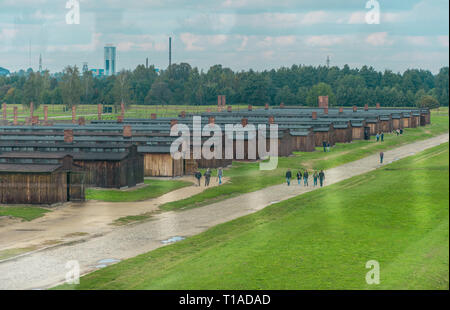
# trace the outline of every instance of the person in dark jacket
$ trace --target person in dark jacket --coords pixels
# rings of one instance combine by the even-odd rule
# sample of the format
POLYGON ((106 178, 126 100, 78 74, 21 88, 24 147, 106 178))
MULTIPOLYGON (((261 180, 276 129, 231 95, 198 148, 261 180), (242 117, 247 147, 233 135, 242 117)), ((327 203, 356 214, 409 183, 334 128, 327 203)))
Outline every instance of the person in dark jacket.
POLYGON ((307 170, 305 170, 304 174, 303 172, 304 186, 308 186, 308 180, 309 174, 307 170))
POLYGON ((211 175, 211 172, 209 168, 208 168, 204 175, 205 177, 205 187, 209 186, 210 179, 211 175))
POLYGON ((327 142, 325 141, 323 141, 323 151, 326 152, 326 150, 327 142))
POLYGON ((317 171, 314 171, 313 178, 314 183, 314 187, 317 186, 318 182, 318 179, 319 175, 317 171))
POLYGON ((380 154, 380 164, 384 163, 383 162, 384 154, 383 152, 380 152, 379 156, 380 154))
POLYGON ((325 175, 322 169, 319 174, 320 187, 321 186, 322 188, 325 179, 325 175))
POLYGON ((285 176, 286 176, 286 181, 288 186, 290 186, 290 181, 292 177, 292 174, 290 169, 288 169, 285 176))
POLYGON ((202 175, 200 171, 197 170, 194 175, 198 182, 198 186, 200 186, 200 183, 202 175))
POLYGON ((385 141, 384 140, 384 134, 382 131, 381 136, 381 142, 385 141))
POLYGON ((298 170, 297 175, 298 185, 301 185, 302 173, 300 170, 298 170))

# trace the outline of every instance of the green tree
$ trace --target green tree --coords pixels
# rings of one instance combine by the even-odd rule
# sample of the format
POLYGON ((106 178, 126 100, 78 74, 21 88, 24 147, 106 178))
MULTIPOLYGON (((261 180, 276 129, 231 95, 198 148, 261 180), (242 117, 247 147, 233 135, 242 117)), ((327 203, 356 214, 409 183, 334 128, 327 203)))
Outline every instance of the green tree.
POLYGON ((336 104, 335 102, 336 102, 335 96, 330 85, 326 84, 327 83, 320 82, 312 87, 308 93, 307 100, 308 107, 309 106, 318 106, 318 97, 321 96, 328 96, 329 98, 329 105, 332 106, 336 104))
POLYGON ((79 75, 79 69, 75 66, 73 67, 69 66, 64 69, 62 78, 59 84, 61 91, 62 101, 67 108, 71 108, 72 107, 80 104, 82 93, 82 86, 81 81, 79 75))
POLYGON ((437 108, 439 107, 439 103, 437 99, 432 96, 428 95, 425 95, 417 101, 416 105, 420 108, 431 108, 429 109, 437 108))

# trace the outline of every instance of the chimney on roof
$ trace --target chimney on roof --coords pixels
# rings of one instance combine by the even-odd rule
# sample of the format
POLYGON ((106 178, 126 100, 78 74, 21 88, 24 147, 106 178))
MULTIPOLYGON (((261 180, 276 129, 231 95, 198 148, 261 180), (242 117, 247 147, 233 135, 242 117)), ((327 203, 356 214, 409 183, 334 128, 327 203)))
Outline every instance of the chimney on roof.
POLYGON ((339 109, 339 113, 343 113, 344 111, 343 107, 340 107, 339 109))
POLYGON ((280 108, 284 108, 285 106, 284 102, 281 102, 280 104, 280 108))
POLYGON ((187 117, 186 116, 186 112, 185 111, 181 111, 180 117, 181 116, 183 118, 187 117))
POLYGON ((242 127, 246 127, 248 123, 248 119, 247 118, 243 118, 242 117, 241 122, 242 127))
POLYGON ((355 104, 353 107, 353 112, 357 112, 357 107, 355 104))
POLYGON ((206 110, 207 113, 211 113, 211 108, 207 108, 207 112, 206 110))
POLYGON ((222 111, 222 107, 218 106, 217 109, 218 112, 221 112, 222 111))
POLYGON ((178 120, 176 119, 172 119, 170 123, 171 128, 172 127, 178 124, 178 120))
POLYGON ((380 109, 380 103, 376 103, 376 109, 380 109))
POLYGON ((14 106, 13 109, 13 118, 14 116, 13 123, 14 125, 18 125, 18 110, 17 106, 14 106))
POLYGON ((121 116, 124 117, 125 113, 125 107, 123 102, 121 102, 121 116))
POLYGON ((76 124, 76 106, 72 106, 72 123, 75 124, 76 124))
POLYGON ((158 116, 154 113, 151 114, 151 119, 156 119, 157 117, 158 116))
POLYGON ((312 113, 312 119, 315 120, 317 119, 317 113, 318 112, 314 111, 312 113))
POLYGON ((101 120, 102 118, 102 106, 101 104, 97 104, 97 110, 98 116, 98 120, 101 120))
POLYGON ((224 95, 222 95, 222 106, 225 106, 226 104, 226 96, 224 95))
POLYGON ((67 143, 73 143, 74 138, 73 131, 72 129, 65 129, 64 132, 64 142, 67 143))
POLYGON ((39 123, 39 116, 32 116, 31 119, 31 124, 34 125, 38 125, 39 123))
POLYGON ((364 106, 364 110, 367 111, 368 111, 369 107, 368 108, 368 104, 365 104, 364 106))
POLYGON ((124 119, 123 115, 119 115, 117 118, 117 122, 119 123, 123 123, 124 119))
POLYGON ((269 116, 268 120, 269 124, 274 124, 274 116, 272 115, 270 116, 269 116))
POLYGON ((232 106, 230 105, 231 106, 227 106, 227 110, 228 112, 232 112, 232 106))
POLYGON ((250 103, 248 106, 248 111, 252 111, 252 106, 250 103))
POLYGON ((48 107, 46 104, 44 107, 44 124, 47 125, 48 121, 48 107))
POLYGON ((84 117, 79 117, 78 120, 78 125, 80 126, 84 126, 86 122, 84 117))
POLYGON ((214 116, 210 116, 209 119, 209 123, 210 125, 214 125, 215 123, 215 117, 214 116))
POLYGON ((318 104, 319 108, 328 108, 328 98, 329 100, 328 96, 319 96, 318 99, 318 104))
POLYGON ((328 113, 328 107, 325 107, 324 110, 324 114, 327 115, 328 113))
POLYGON ((220 95, 218 95, 217 99, 218 97, 218 105, 219 107, 222 106, 222 96, 220 95))
POLYGON ((132 130, 131 125, 127 125, 123 126, 123 137, 127 138, 131 138, 132 136, 132 130))
POLYGON ((3 120, 6 121, 7 117, 7 107, 6 103, 3 103, 3 120))
POLYGON ((265 110, 268 110, 269 109, 269 105, 267 102, 265 105, 265 110))

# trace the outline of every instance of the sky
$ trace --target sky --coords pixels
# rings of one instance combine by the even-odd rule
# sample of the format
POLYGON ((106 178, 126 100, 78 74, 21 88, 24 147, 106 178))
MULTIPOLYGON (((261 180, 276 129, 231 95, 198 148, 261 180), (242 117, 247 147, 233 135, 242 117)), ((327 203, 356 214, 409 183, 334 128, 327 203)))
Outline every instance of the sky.
POLYGON ((31 67, 37 71, 39 64, 39 55, 42 54, 43 68, 57 73, 68 65, 82 66, 83 62, 87 62, 90 69, 103 68, 103 48, 107 43, 117 46, 117 69, 133 69, 139 64, 144 64, 146 58, 158 68, 165 69, 168 65, 168 36, 172 37, 172 63, 186 62, 205 71, 216 63, 237 71, 253 69, 258 71, 294 65, 325 65, 329 55, 331 66, 342 66, 347 63, 352 68, 367 65, 381 71, 388 69, 398 73, 410 68, 426 69, 436 73, 449 63, 449 0, 226 0, 0 0, 0 66, 14 71, 30 67, 30 49, 31 53, 31 67), (73 19, 65 20, 73 8, 66 8, 67 1, 79 3, 79 25, 73 19), (374 18, 379 7, 379 23, 374 18))

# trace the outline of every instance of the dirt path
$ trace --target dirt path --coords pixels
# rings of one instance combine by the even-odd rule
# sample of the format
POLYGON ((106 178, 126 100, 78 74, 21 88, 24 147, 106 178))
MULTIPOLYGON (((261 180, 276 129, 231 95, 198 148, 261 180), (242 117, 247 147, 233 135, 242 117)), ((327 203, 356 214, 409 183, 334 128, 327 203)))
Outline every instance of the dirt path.
MULTIPOLYGON (((29 222, 11 221, 5 221, 4 225, 0 224, 0 253, 13 249, 37 249, 51 245, 76 241, 85 240, 94 236, 99 236, 109 232, 116 228, 112 223, 121 217, 137 215, 158 211, 158 207, 165 203, 182 199, 199 193, 205 190, 203 182, 200 187, 194 185, 175 190, 156 198, 138 202, 124 202, 116 203, 112 202, 90 201, 83 203, 69 203, 57 208, 51 212, 47 213, 42 217, 29 222)), ((184 177, 178 179, 195 183, 194 177, 184 177)), ((211 182, 211 186, 217 186, 214 177, 211 182)), ((228 180, 224 178, 224 183, 228 180)))
MULTIPOLYGON (((258 211, 269 205, 298 195, 314 189, 313 187, 306 188, 295 184, 289 187, 285 185, 277 185, 199 208, 191 209, 181 212, 166 212, 155 215, 153 220, 139 224, 120 227, 107 234, 78 243, 53 247, 45 250, 34 252, 12 259, 0 262, 0 289, 19 289, 46 288, 65 281, 66 263, 71 260, 77 260, 80 266, 81 274, 88 273, 104 266, 103 259, 123 260, 153 250, 166 244, 168 239, 178 236, 187 237, 200 233, 215 225, 258 211)), ((380 167, 378 155, 373 155, 326 171, 326 186, 357 175, 365 173, 380 167)), ((403 146, 396 149, 385 152, 385 164, 392 162, 448 141, 449 137, 448 133, 437 137, 403 146)))

